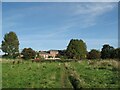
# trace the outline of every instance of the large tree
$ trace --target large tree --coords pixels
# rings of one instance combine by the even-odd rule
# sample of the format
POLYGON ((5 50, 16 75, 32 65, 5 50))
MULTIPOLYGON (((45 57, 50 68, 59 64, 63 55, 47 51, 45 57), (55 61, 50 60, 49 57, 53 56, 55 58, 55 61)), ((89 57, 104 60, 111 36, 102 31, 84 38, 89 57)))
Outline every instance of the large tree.
POLYGON ((8 32, 10 33, 6 33, 4 36, 4 40, 2 42, 2 46, 1 44, 2 48, 1 47, 2 50, 5 54, 7 56, 10 58, 16 58, 19 54, 18 55, 19 51, 19 41, 17 36, 15 32, 8 32))
POLYGON ((84 41, 82 40, 75 39, 71 39, 69 45, 67 46, 66 55, 69 57, 67 58, 76 59, 81 59, 86 58, 86 54, 87 50, 86 49, 86 45, 84 41))
POLYGON ((107 44, 103 45, 103 47, 101 51, 101 58, 103 59, 112 58, 113 57, 113 53, 114 49, 113 47, 107 44))
POLYGON ((21 53, 23 55, 23 59, 27 59, 25 60, 30 59, 34 59, 36 55, 36 52, 31 48, 24 48, 21 53))

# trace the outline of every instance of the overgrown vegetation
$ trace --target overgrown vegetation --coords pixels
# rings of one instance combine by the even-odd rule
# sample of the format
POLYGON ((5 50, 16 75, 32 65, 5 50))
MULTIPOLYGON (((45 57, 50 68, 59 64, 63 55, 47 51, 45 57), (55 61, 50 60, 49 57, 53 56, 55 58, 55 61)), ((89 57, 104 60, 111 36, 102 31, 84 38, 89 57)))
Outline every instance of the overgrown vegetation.
POLYGON ((2 67, 3 71, 2 76, 3 81, 2 82, 3 88, 118 88, 119 86, 120 77, 118 73, 120 71, 120 67, 118 67, 120 64, 120 62, 115 60, 93 60, 95 61, 87 60, 80 61, 74 62, 76 61, 66 62, 41 62, 35 63, 37 62, 32 63, 31 61, 22 61, 18 60, 14 64, 12 60, 7 60, 9 61, 3 60, 3 64, 2 67), (19 63, 17 62, 19 61, 19 63))

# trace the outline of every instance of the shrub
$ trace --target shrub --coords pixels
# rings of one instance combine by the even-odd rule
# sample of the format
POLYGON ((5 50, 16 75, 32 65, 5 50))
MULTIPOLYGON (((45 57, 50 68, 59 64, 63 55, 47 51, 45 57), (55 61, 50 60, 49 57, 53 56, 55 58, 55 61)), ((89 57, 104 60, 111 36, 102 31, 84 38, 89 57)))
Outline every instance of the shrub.
POLYGON ((101 55, 100 51, 93 49, 88 53, 87 58, 90 59, 100 59, 101 55))
POLYGON ((34 59, 36 55, 36 53, 33 49, 29 48, 24 48, 21 54, 23 55, 23 59, 34 59))

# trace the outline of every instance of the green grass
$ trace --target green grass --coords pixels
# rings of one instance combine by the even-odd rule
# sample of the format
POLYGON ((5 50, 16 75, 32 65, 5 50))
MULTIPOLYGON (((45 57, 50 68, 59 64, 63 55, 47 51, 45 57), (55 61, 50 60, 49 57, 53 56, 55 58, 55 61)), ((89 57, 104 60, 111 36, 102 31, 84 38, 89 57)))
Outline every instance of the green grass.
POLYGON ((67 69, 65 68, 64 63, 56 62, 41 62, 37 63, 35 62, 33 63, 29 61, 25 61, 21 63, 17 64, 18 63, 12 64, 12 62, 10 61, 5 61, 5 59, 2 63, 2 87, 5 88, 73 88, 73 86, 69 77, 71 75, 73 75, 73 79, 78 80, 79 83, 76 83, 81 85, 77 85, 83 88, 106 88, 110 87, 111 88, 115 88, 119 87, 118 85, 118 81, 120 81, 120 77, 118 76, 119 69, 118 65, 120 63, 114 60, 110 60, 96 61, 98 60, 92 61, 88 61, 86 60, 78 62, 65 62, 67 69))
POLYGON ((110 61, 104 60, 106 61, 91 61, 91 64, 87 62, 90 62, 88 61, 83 61, 80 63, 70 63, 70 65, 72 68, 73 69, 74 69, 79 76, 79 79, 80 77, 82 87, 91 88, 115 88, 119 87, 118 81, 120 80, 120 77, 118 73, 119 71, 118 67, 114 66, 116 64, 113 64, 118 62, 114 61, 110 61), (109 65, 110 63, 114 65, 109 65))
POLYGON ((60 75, 62 72, 60 71, 62 71, 59 65, 57 64, 59 63, 36 63, 26 62, 23 64, 17 64, 13 65, 9 63, 6 63, 2 65, 3 71, 2 75, 3 83, 2 82, 3 88, 11 88, 9 87, 18 88, 41 88, 39 87, 44 88, 51 88, 55 87, 53 88, 61 87, 60 82, 61 80, 60 75))

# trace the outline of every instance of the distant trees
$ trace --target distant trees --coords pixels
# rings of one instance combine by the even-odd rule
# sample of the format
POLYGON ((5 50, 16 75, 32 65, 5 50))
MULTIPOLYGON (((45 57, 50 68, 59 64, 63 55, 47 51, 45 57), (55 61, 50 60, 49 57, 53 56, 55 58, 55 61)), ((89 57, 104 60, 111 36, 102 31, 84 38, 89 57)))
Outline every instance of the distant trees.
POLYGON ((70 42, 67 47, 66 54, 68 58, 75 59, 82 59, 86 58, 86 54, 87 52, 86 47, 87 49, 85 42, 82 40, 75 39, 71 39, 70 42))
POLYGON ((102 59, 113 58, 113 54, 114 48, 111 46, 107 44, 106 44, 104 45, 103 46, 103 47, 101 51, 101 57, 102 59))
POLYGON ((90 59, 100 59, 101 55, 100 51, 95 49, 93 49, 89 52, 88 53, 87 58, 90 59))
POLYGON ((17 36, 15 32, 8 32, 10 33, 6 33, 4 36, 4 40, 2 42, 2 46, 1 44, 2 48, 1 46, 2 51, 6 54, 3 56, 7 56, 9 58, 16 58, 19 54, 19 41, 17 36))
POLYGON ((58 53, 56 57, 59 58, 63 60, 63 59, 67 59, 66 52, 66 50, 58 50, 59 53, 58 53))
POLYGON ((114 49, 116 50, 116 54, 118 55, 116 55, 119 60, 120 60, 120 48, 114 49))
MULTIPOLYGON (((75 39, 71 39, 68 45, 66 50, 59 50, 59 54, 55 57, 58 57, 62 59, 68 59, 66 58, 73 59, 79 59, 77 60, 83 59, 87 57, 89 59, 100 59, 98 58, 107 59, 120 59, 120 48, 116 48, 116 49, 108 44, 103 45, 102 50, 101 48, 101 52, 97 50, 93 49, 87 54, 87 48, 86 43, 82 40, 75 39)), ((9 58, 16 58, 19 54, 19 41, 17 36, 15 32, 8 32, 10 33, 6 33, 4 36, 4 41, 3 39, 0 49, 5 53, 4 57, 5 56, 9 58)), ((24 48, 21 53, 23 55, 23 59, 34 59, 36 56, 36 58, 40 58, 42 57, 38 55, 40 54, 36 52, 31 48, 24 48)))
POLYGON ((113 47, 107 44, 103 45, 103 47, 101 51, 101 58, 104 59, 120 59, 120 48, 116 48, 116 49, 113 47))
POLYGON ((112 54, 113 57, 112 58, 120 59, 120 48, 118 48, 114 49, 114 51, 112 52, 113 56, 112 54))
POLYGON ((23 59, 34 59, 36 55, 36 53, 33 49, 29 48, 24 48, 21 53, 23 55, 23 59))

